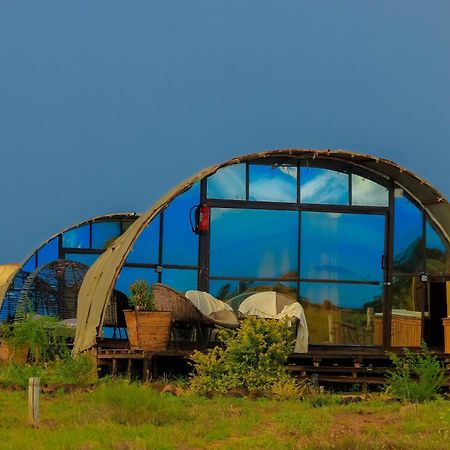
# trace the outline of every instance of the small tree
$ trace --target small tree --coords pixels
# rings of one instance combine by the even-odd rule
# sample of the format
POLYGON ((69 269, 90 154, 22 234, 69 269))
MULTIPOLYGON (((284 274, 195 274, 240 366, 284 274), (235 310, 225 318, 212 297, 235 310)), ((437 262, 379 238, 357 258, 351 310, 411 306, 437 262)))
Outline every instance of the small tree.
POLYGON ((219 341, 224 345, 215 347, 207 353, 195 351, 191 357, 194 368, 194 373, 190 379, 190 386, 192 390, 201 393, 212 391, 225 392, 233 388, 242 388, 250 390, 260 389, 268 392, 273 385, 288 376, 284 365, 294 346, 293 334, 288 322, 249 317, 243 321, 241 326, 237 331, 219 330, 218 335, 219 341))
POLYGON ((130 306, 137 310, 142 310, 151 311, 155 309, 153 297, 152 288, 148 284, 147 280, 138 280, 130 285, 131 297, 130 295, 129 300, 130 306))
POLYGON ((434 355, 431 354, 425 343, 422 343, 421 351, 416 353, 406 348, 403 351, 403 356, 399 356, 391 353, 390 357, 396 369, 388 372, 388 385, 387 392, 398 397, 404 401, 417 402, 421 402, 429 400, 436 396, 440 387, 445 383, 445 372, 441 364, 434 355))

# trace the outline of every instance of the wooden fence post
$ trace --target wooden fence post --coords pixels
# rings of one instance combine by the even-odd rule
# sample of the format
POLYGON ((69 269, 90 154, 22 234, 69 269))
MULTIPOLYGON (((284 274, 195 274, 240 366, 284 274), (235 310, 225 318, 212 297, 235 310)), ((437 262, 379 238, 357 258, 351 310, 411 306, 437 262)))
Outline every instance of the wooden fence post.
POLYGON ((28 401, 28 405, 29 419, 30 425, 36 428, 39 427, 40 423, 39 399, 40 391, 40 378, 36 377, 31 377, 33 378, 29 378, 28 401))

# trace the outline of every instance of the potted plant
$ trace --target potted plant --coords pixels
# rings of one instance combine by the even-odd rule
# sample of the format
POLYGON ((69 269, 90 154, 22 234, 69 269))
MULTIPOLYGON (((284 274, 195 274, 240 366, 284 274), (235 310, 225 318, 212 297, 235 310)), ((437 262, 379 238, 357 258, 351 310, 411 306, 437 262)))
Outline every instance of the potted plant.
POLYGON ((155 311, 153 299, 152 289, 145 280, 138 280, 130 286, 131 295, 129 297, 129 303, 133 310, 125 310, 124 313, 128 331, 128 336, 131 348, 147 351, 160 351, 166 349, 170 333, 170 329, 172 321, 172 316, 171 312, 165 311, 155 311))

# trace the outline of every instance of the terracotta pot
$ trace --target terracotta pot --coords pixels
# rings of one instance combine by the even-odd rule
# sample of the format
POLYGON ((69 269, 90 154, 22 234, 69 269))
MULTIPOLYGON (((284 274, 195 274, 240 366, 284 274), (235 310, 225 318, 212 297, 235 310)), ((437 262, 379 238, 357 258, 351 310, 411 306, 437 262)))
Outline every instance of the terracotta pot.
POLYGON ((147 351, 161 351, 166 349, 169 338, 172 319, 172 313, 165 311, 145 311, 123 310, 128 330, 128 336, 131 348, 147 351))

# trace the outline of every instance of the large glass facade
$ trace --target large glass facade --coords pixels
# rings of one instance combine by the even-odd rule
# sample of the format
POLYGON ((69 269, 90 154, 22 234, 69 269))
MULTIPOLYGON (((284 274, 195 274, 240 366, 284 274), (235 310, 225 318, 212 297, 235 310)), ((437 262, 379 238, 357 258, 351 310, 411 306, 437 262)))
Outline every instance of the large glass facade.
POLYGON ((389 207, 389 192, 387 188, 364 177, 352 173, 352 205, 359 206, 389 207))
POLYGON ((218 199, 241 200, 246 200, 246 164, 235 164, 220 169, 214 174, 207 179, 207 194, 209 198, 218 199))
POLYGON ((181 292, 198 288, 198 268, 199 236, 195 231, 195 210, 200 202, 200 183, 195 183, 194 185, 179 195, 157 216, 145 227, 138 237, 127 257, 125 264, 120 273, 115 285, 116 290, 128 296, 130 284, 140 279, 147 280, 150 285, 157 282, 161 282, 181 292))
POLYGON ((297 203, 297 167, 290 165, 249 165, 249 201, 256 201, 279 202, 284 202, 297 203))
POLYGON ((426 272, 433 274, 446 274, 450 273, 450 246, 443 236, 431 223, 429 219, 427 219, 426 224, 426 272))
POLYGON ((395 213, 394 222, 395 226, 394 235, 394 270, 400 273, 419 273, 424 271, 424 257, 423 218, 423 213, 408 197, 399 190, 395 200, 395 213))
POLYGON ((163 256, 162 260, 163 264, 198 266, 198 235, 192 231, 192 223, 195 207, 200 203, 200 184, 196 183, 191 188, 174 199, 164 211, 163 216, 163 256))
POLYGON ((302 203, 313 204, 349 205, 349 178, 348 174, 328 169, 313 167, 302 167, 300 174, 300 198, 302 203))
POLYGON ((294 211, 235 209, 231 208, 213 208, 211 212, 210 257, 210 275, 215 276, 269 278, 296 278, 298 264, 298 249, 296 244, 298 233, 298 213, 294 211))
POLYGON ((301 302, 304 308, 310 334, 310 342, 317 344, 364 345, 381 345, 381 342, 375 342, 375 331, 374 320, 375 314, 382 312, 384 294, 382 285, 333 283, 301 282, 300 289, 301 302))
POLYGON ((301 219, 302 226, 301 255, 301 277, 305 279, 364 281, 383 281, 383 259, 385 251, 385 215, 345 213, 302 212, 301 219))

